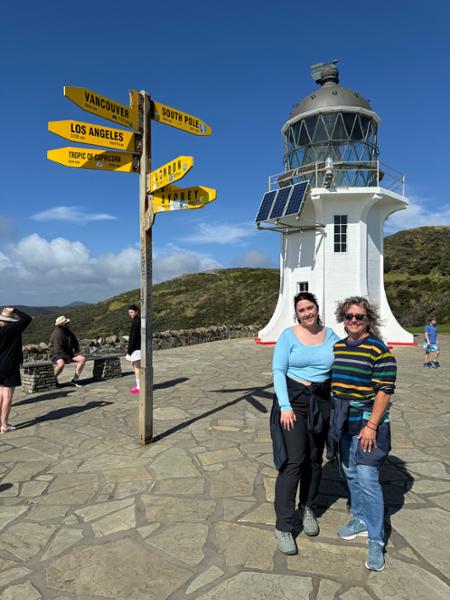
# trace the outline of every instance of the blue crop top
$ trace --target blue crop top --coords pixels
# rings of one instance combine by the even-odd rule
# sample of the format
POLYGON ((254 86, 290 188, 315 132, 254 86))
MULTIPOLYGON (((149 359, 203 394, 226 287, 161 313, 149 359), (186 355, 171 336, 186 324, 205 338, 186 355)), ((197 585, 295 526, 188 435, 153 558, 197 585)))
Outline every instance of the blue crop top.
POLYGON ((275 390, 281 411, 290 411, 291 407, 288 396, 286 376, 296 380, 301 380, 313 382, 324 382, 330 377, 330 371, 334 360, 333 349, 334 344, 340 339, 331 328, 325 327, 325 337, 323 343, 316 345, 303 345, 295 334, 292 327, 288 327, 281 335, 275 347, 272 364, 275 390))

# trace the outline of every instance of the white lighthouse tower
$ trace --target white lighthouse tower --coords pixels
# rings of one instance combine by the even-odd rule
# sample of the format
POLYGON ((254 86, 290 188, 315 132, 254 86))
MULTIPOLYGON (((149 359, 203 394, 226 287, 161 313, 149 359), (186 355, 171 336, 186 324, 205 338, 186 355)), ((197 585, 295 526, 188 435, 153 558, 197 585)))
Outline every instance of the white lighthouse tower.
POLYGON ((384 166, 378 159, 377 133, 380 120, 367 101, 353 90, 340 86, 338 70, 334 62, 316 65, 311 68, 313 79, 321 86, 296 105, 282 129, 285 151, 284 158, 285 172, 270 178, 269 192, 264 195, 256 219, 257 228, 274 230, 281 233, 280 268, 280 288, 277 306, 269 322, 259 333, 260 343, 276 342, 283 329, 294 323, 293 297, 300 291, 310 291, 318 297, 322 320, 340 335, 345 331, 335 320, 336 302, 352 295, 364 296, 379 307, 384 340, 390 343, 410 345, 414 343, 413 336, 401 327, 392 313, 386 297, 383 278, 383 224, 389 215, 406 207, 408 203, 404 193, 404 175, 384 166))

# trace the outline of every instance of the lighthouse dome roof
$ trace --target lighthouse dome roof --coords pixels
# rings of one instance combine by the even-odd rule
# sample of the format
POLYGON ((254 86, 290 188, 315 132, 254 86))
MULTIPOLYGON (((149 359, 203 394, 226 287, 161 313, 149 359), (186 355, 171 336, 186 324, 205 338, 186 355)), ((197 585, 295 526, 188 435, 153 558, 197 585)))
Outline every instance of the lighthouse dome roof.
POLYGON ((289 118, 291 119, 305 113, 318 112, 335 108, 361 108, 371 111, 373 111, 368 101, 357 92, 349 88, 340 86, 334 82, 328 81, 319 88, 316 89, 299 102, 292 111, 289 118))

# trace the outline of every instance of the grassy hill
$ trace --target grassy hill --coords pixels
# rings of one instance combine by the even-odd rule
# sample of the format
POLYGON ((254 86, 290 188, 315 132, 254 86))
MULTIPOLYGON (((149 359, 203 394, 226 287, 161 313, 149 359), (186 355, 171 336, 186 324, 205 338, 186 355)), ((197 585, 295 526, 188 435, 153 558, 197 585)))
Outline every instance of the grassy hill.
MULTIPOLYGON (((238 324, 263 326, 271 315, 276 304, 279 286, 279 269, 262 269, 240 268, 220 270, 181 276, 172 280, 156 284, 153 289, 154 331, 164 331, 170 329, 187 329, 201 326, 238 324)), ((65 315, 71 318, 74 330, 78 338, 93 338, 113 334, 128 334, 130 323, 127 313, 127 306, 131 303, 139 304, 139 290, 133 290, 99 303, 65 311, 65 315)), ((24 336, 24 343, 47 341, 53 328, 54 316, 34 318, 24 336)))
MULTIPOLYGON (((164 331, 170 329, 185 329, 203 326, 241 324, 261 327, 267 323, 276 305, 279 286, 279 269, 236 268, 212 271, 183 276, 154 285, 154 331, 164 331)), ((422 326, 428 313, 435 313, 440 323, 450 323, 450 227, 425 227, 399 232, 385 239, 385 286, 391 307, 398 320, 406 327, 422 326)), ((139 303, 139 290, 134 290, 98 303, 64 311, 72 320, 74 330, 79 338, 93 338, 113 334, 127 334, 129 330, 127 307, 130 303, 139 303)), ((53 315, 35 318, 23 337, 25 343, 47 341, 55 320, 53 315)))
POLYGON ((431 313, 435 314, 439 323, 450 323, 450 227, 436 226, 434 227, 421 227, 399 232, 390 236, 385 239, 385 287, 390 306, 400 322, 406 327, 422 326, 426 318, 431 313))

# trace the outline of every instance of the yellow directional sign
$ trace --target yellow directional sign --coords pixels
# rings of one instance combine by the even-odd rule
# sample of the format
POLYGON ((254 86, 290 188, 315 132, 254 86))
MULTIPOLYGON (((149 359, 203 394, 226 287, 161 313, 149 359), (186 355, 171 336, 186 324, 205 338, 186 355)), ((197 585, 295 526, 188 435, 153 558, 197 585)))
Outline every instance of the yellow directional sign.
POLYGON ((116 102, 106 97, 82 87, 64 86, 64 95, 82 109, 135 130, 138 129, 138 111, 137 106, 130 107, 116 102))
POLYGON ((194 165, 194 158, 189 156, 180 156, 175 159, 163 165, 149 174, 149 190, 152 192, 168 185, 183 178, 194 165))
POLYGON ((127 150, 131 152, 137 152, 136 142, 138 135, 126 130, 116 129, 84 122, 68 120, 62 121, 52 121, 48 123, 48 130, 66 139, 87 144, 103 146, 120 150, 127 150))
POLYGON ((217 190, 203 186, 187 188, 179 188, 175 186, 169 186, 153 194, 153 209, 155 213, 180 210, 198 209, 215 200, 217 195, 217 190))
POLYGON ((68 167, 82 168, 123 172, 139 172, 139 160, 137 156, 129 153, 114 152, 105 150, 92 150, 84 148, 66 147, 47 151, 47 158, 68 167))
POLYGON ((161 103, 155 101, 152 102, 153 108, 152 118, 157 121, 188 132, 201 136, 211 135, 212 131, 211 127, 197 117, 161 103))

